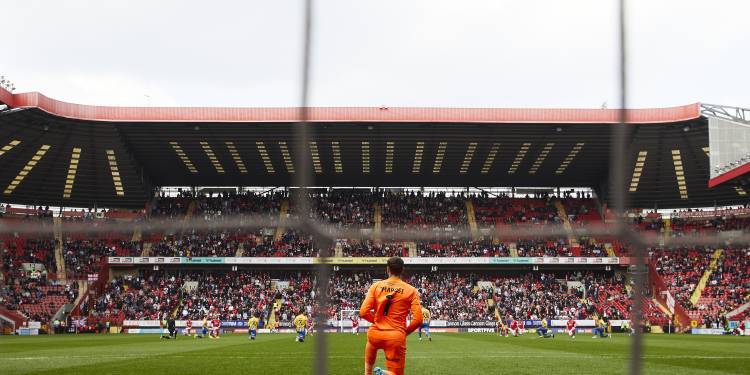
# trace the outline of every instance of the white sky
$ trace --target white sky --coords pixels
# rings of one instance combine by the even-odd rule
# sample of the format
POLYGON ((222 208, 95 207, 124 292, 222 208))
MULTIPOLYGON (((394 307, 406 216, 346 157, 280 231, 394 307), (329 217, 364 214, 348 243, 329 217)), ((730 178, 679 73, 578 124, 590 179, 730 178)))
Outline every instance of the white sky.
MULTIPOLYGON (((617 107, 617 41, 616 4, 614 0, 417 0, 317 0, 315 8, 311 105, 324 106, 595 107, 617 107)), ((0 72, 17 84, 17 92, 38 91, 57 99, 84 104, 190 106, 298 106, 302 31, 302 0, 251 1, 123 0, 4 0, 0 6, 1 23, 0 72)), ((750 107, 750 30, 746 16, 750 13, 750 0, 629 0, 630 106, 635 107, 661 107, 698 101, 750 107)))

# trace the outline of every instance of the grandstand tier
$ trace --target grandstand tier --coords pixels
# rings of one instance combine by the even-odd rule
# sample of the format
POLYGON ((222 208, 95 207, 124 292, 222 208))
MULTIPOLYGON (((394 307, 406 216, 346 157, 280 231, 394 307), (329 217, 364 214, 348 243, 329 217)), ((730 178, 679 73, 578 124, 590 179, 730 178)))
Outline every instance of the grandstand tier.
MULTIPOLYGON (((287 324, 295 308, 315 308, 311 285, 315 285, 315 264, 326 263, 335 266, 331 295, 347 297, 330 305, 332 318, 343 309, 354 309, 362 297, 361 287, 383 276, 386 256, 403 256, 413 280, 427 280, 423 287, 426 298, 439 312, 451 305, 456 294, 463 296, 463 307, 445 310, 449 319, 492 321, 488 303, 504 308, 501 314, 540 319, 540 314, 558 317, 573 314, 584 320, 594 314, 613 319, 629 319, 633 296, 630 247, 611 238, 573 237, 572 228, 605 220, 595 200, 579 193, 559 198, 542 193, 525 198, 488 194, 457 194, 385 191, 365 189, 310 190, 313 217, 335 226, 357 229, 371 238, 339 239, 330 245, 335 257, 319 258, 320 250, 309 234, 287 226, 285 220, 278 220, 275 227, 224 226, 225 220, 253 216, 296 218, 298 207, 287 191, 205 194, 183 191, 174 196, 159 195, 146 211, 134 216, 111 213, 55 216, 46 209, 6 211, 0 222, 6 228, 31 223, 40 230, 38 235, 10 233, 0 236, 1 265, 0 302, 8 315, 48 323, 55 317, 111 323, 119 328, 127 320, 151 320, 159 311, 194 318, 214 308, 233 319, 255 311, 272 314, 267 301, 276 300, 276 289, 282 294, 281 301, 291 301, 272 318, 287 324), (547 239, 493 238, 487 228, 530 226, 566 228, 572 235, 547 239), (373 230, 376 226, 412 231, 431 230, 434 239, 401 242, 373 230), (513 303, 515 293, 534 291, 539 292, 534 304, 513 303), (472 238, 455 238, 454 230, 474 226, 472 238), (207 224, 199 229, 183 227, 186 217, 207 224), (68 229, 80 224, 101 230, 77 232, 68 229), (116 224, 139 222, 138 230, 128 231, 116 224), (157 224, 166 221, 179 224, 160 229, 157 224)), ((721 326, 730 312, 736 316, 745 315, 750 291, 750 253, 746 247, 721 247, 648 248, 650 272, 643 305, 649 323, 660 329, 721 326)), ((695 237, 723 231, 724 235, 748 232, 748 209, 673 212, 668 218, 657 212, 634 213, 628 217, 631 226, 645 235, 695 237)))

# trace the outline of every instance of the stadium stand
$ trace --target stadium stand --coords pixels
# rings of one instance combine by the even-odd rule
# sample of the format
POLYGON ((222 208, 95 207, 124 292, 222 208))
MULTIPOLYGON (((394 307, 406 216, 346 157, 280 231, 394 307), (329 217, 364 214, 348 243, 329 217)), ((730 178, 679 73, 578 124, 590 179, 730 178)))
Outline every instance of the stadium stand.
POLYGON ((709 281, 697 300, 693 305, 694 317, 703 320, 706 325, 710 322, 720 321, 721 316, 750 301, 750 268, 750 249, 729 249, 724 251, 716 269, 711 273, 709 281))
MULTIPOLYGON (((409 193, 401 194, 372 191, 333 190, 311 195, 317 216, 340 226, 373 229, 376 204, 383 208, 383 225, 414 229, 426 225, 441 227, 440 240, 416 241, 413 253, 404 242, 340 239, 334 247, 342 257, 416 256, 421 257, 608 257, 604 243, 591 238, 579 238, 574 249, 567 238, 538 240, 502 240, 481 236, 476 240, 453 239, 450 228, 468 225, 466 199, 472 200, 479 228, 501 225, 562 225, 558 200, 572 225, 603 220, 591 199, 521 198, 409 193)), ((503 271, 496 274, 460 271, 412 274, 438 319, 455 320, 492 319, 490 299, 504 315, 531 319, 573 316, 582 320, 595 315, 627 320, 631 307, 631 290, 623 273, 579 272, 514 274, 503 271), (582 282, 580 289, 567 289, 567 280, 582 282), (480 280, 494 285, 494 290, 477 287, 480 280)), ((153 319, 163 312, 197 320, 207 311, 217 312, 225 319, 242 319, 252 311, 267 311, 275 303, 270 280, 285 280, 277 320, 288 323, 300 307, 315 309, 311 293, 314 277, 307 271, 278 274, 271 272, 213 272, 185 270, 163 274, 145 271, 133 277, 117 277, 107 282, 99 296, 82 304, 79 311, 94 321, 102 319, 120 323, 125 320, 153 319), (186 292, 185 285, 195 281, 197 287, 186 292)), ((62 246, 67 277, 78 281, 107 268, 107 257, 138 257, 148 242, 151 256, 189 257, 233 257, 240 251, 245 257, 308 257, 317 255, 310 236, 288 228, 277 238, 275 228, 247 229, 242 228, 156 233, 135 242, 123 233, 109 233, 90 240, 68 235, 62 246)), ((678 303, 687 309, 691 317, 710 327, 726 312, 747 302, 748 274, 748 250, 729 250, 722 255, 695 304, 690 300, 713 255, 713 248, 652 248, 649 257, 678 303)), ((79 285, 74 282, 46 284, 47 275, 55 270, 54 240, 3 238, 3 272, 17 273, 25 263, 42 264, 43 282, 30 284, 13 280, 4 289, 4 307, 41 319, 50 319, 63 303, 72 303, 77 295, 65 290, 79 285)), ((176 197, 158 197, 146 223, 185 217, 191 209, 195 219, 216 223, 231 215, 251 215, 278 216, 283 202, 290 199, 286 192, 210 196, 182 192, 176 197)), ((332 319, 340 309, 355 309, 367 286, 376 276, 370 271, 348 271, 335 274, 330 290, 335 307, 329 313, 332 319)), ((670 236, 699 235, 704 232, 747 230, 745 218, 719 218, 699 221, 673 220, 670 236)), ((649 298, 643 298, 648 322, 661 326, 670 322, 663 311, 649 298)), ((644 215, 634 221, 639 228, 663 234, 665 223, 660 217, 644 215)), ((21 220, 44 220, 43 209, 41 218, 28 217, 21 220)), ((296 215, 293 202, 288 215, 296 215)))
MULTIPOLYGON (((577 235, 576 230, 612 221, 612 195, 607 186, 608 126, 618 120, 608 110, 576 111, 443 109, 435 113, 421 110, 312 109, 313 121, 322 138, 308 145, 318 186, 460 186, 453 188, 316 188, 306 191, 314 220, 361 234, 356 238, 332 238, 329 244, 314 243, 312 235, 289 224, 301 215, 291 179, 295 171, 294 148, 289 147, 296 114, 279 109, 241 109, 229 118, 220 110, 197 109, 181 117, 155 109, 89 107, 63 103, 33 93, 15 96, 0 117, 0 145, 5 146, 0 179, 9 183, 0 221, 5 229, 0 236, 2 309, 49 323, 65 303, 76 305, 69 317, 97 322, 151 321, 162 314, 197 320, 210 311, 227 320, 245 318, 253 310, 287 324, 300 309, 315 310, 315 277, 310 268, 328 245, 336 271, 328 287, 333 300, 327 315, 333 319, 343 310, 356 309, 368 284, 379 278, 384 257, 399 255, 416 265, 410 278, 420 289, 436 320, 492 320, 496 315, 532 319, 547 317, 627 319, 632 315, 632 298, 642 298, 646 320, 653 325, 690 324, 672 317, 685 314, 698 325, 712 327, 726 320, 729 310, 747 316, 749 254, 746 247, 650 246, 647 295, 633 297, 631 247, 615 238, 577 235), (99 120, 101 126, 86 136, 70 130, 45 134, 42 122, 72 129, 99 120), (72 163, 70 153, 57 150, 70 143, 107 145, 99 156, 84 148, 72 163), (513 230, 528 228, 561 230, 566 236, 519 238, 513 230), (405 241, 386 236, 392 230, 429 233, 432 239, 405 241), (211 138, 183 121, 196 116, 212 128, 211 138), (24 169, 30 158, 50 172, 42 179, 24 169), (465 188, 503 183, 530 188, 465 188), (28 140, 42 138, 54 152, 44 157, 46 149, 28 140), (252 217, 266 222, 255 226, 241 224, 252 217), (73 164, 81 165, 80 174, 65 174, 73 164), (563 181, 582 188, 567 190, 557 187, 563 181), (553 142, 536 142, 540 134, 547 134, 553 142), (31 223, 39 231, 16 232, 31 223), (62 203, 74 209, 39 205, 62 203), (128 126, 135 119, 150 126, 128 126), (502 237, 491 234, 493 228, 506 232, 502 237), (468 125, 473 131, 456 139, 468 125), (21 139, 9 139, 16 129, 21 139), (455 235, 467 229, 471 236, 455 235)), ((677 108, 632 111, 633 144, 641 148, 629 156, 636 164, 628 195, 632 210, 626 214, 633 228, 650 237, 665 239, 720 234, 729 237, 749 232, 750 213, 743 207, 720 214, 685 208, 746 204, 746 191, 736 186, 707 187, 708 121, 697 104, 677 108), (679 171, 689 175, 670 184, 662 179, 679 171), (641 211, 638 207, 676 207, 680 210, 641 211)))
POLYGON ((11 310, 16 310, 22 313, 30 320, 44 322, 49 322, 51 319, 64 304, 73 302, 78 295, 78 283, 63 283, 48 279, 46 274, 39 273, 28 276, 22 272, 15 274, 11 273, 10 277, 0 290, 0 305, 11 310))

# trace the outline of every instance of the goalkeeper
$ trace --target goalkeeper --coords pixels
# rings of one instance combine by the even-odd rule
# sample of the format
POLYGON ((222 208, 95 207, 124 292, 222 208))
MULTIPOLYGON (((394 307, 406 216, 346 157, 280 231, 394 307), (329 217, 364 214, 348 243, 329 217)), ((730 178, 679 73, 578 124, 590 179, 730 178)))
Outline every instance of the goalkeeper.
POLYGON ((400 257, 390 257, 387 262, 388 279, 377 282, 370 287, 360 309, 360 317, 373 324, 367 334, 367 341, 365 349, 365 375, 400 375, 404 374, 406 354, 406 337, 421 325, 423 319, 419 294, 415 288, 402 280, 401 276, 403 272, 404 262, 400 257), (378 367, 373 368, 377 353, 381 348, 385 353, 387 372, 378 367), (413 319, 407 327, 406 319, 410 311, 413 319))

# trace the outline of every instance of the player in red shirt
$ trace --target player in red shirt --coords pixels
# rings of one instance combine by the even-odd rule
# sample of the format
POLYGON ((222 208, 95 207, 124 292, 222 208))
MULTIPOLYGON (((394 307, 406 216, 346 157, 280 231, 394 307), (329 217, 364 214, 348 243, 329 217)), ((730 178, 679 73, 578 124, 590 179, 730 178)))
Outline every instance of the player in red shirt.
POLYGON ((315 321, 313 317, 311 315, 309 320, 308 318, 307 332, 307 336, 314 336, 315 330, 315 321))
POLYGON ((189 336, 192 329, 192 320, 188 319, 185 323, 186 325, 185 329, 183 331, 183 335, 185 336, 189 336))
POLYGON ((736 327, 732 333, 739 336, 744 336, 746 327, 744 321, 741 321, 737 328, 736 327))
POLYGON ((571 318, 567 321, 566 326, 566 330, 569 336, 573 339, 575 339, 576 331, 576 321, 571 318))
POLYGON ((518 321, 514 319, 512 319, 510 323, 510 334, 515 337, 518 337, 520 332, 519 326, 518 325, 518 321))
POLYGON ((212 327, 211 334, 211 338, 215 338, 216 339, 220 338, 219 333, 221 322, 218 316, 215 316, 211 323, 212 327))
POLYGON ((358 335, 359 331, 359 317, 355 315, 352 315, 351 319, 352 323, 352 334, 357 335, 358 335))

